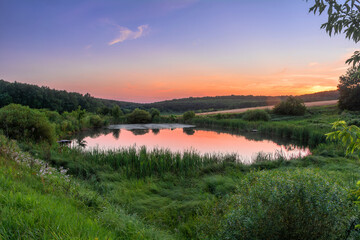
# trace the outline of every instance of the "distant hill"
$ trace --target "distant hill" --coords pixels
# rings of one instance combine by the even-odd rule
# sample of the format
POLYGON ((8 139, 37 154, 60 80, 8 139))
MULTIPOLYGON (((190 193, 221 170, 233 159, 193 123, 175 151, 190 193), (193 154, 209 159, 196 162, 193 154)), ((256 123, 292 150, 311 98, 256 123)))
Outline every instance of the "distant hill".
MULTIPOLYGON (((289 96, 264 96, 242 95, 232 95, 230 96, 224 96, 191 98, 186 98, 163 101, 149 104, 144 104, 143 107, 148 108, 152 107, 157 108, 163 112, 182 112, 190 110, 199 111, 206 111, 223 110, 241 108, 255 107, 260 106, 274 105, 283 100, 289 96)), ((338 99, 338 91, 335 90, 297 96, 306 102, 319 101, 334 100, 338 99)))
POLYGON ((120 106, 125 106, 134 107, 141 106, 134 103, 107 100, 95 98, 88 94, 82 94, 74 92, 68 92, 64 90, 56 90, 44 86, 40 87, 36 85, 15 82, 11 83, 0 79, 0 108, 11 103, 15 103, 31 107, 32 108, 44 108, 60 112, 77 110, 76 109, 80 106, 90 112, 94 112, 103 107, 111 107, 116 104, 120 106))
MULTIPOLYGON (((16 103, 28 106, 34 108, 45 108, 61 112, 66 111, 71 111, 75 110, 80 106, 88 111, 93 112, 97 111, 102 108, 111 108, 115 105, 119 105, 124 111, 130 111, 136 108, 149 109, 156 108, 165 113, 180 113, 191 110, 196 111, 210 111, 252 107, 273 105, 287 98, 289 96, 267 96, 237 95, 225 96, 188 98, 176 99, 158 102, 145 104, 104 99, 95 98, 88 94, 82 94, 74 92, 68 92, 64 90, 57 90, 47 87, 15 82, 11 83, 0 79, 0 107, 4 106, 10 103, 16 103)), ((332 100, 338 99, 338 91, 327 91, 316 93, 297 96, 306 102, 332 100)))

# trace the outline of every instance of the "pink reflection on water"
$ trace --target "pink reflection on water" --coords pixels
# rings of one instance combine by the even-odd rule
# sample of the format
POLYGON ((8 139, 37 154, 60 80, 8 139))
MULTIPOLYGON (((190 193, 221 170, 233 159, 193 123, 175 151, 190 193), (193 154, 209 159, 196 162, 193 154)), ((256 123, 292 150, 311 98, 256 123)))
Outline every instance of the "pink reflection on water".
POLYGON ((186 129, 186 130, 180 129, 162 129, 158 132, 151 130, 142 130, 133 132, 128 130, 121 129, 117 140, 112 133, 104 134, 94 138, 88 137, 83 139, 87 142, 87 149, 98 147, 102 149, 114 149, 118 148, 136 146, 136 147, 145 146, 149 149, 158 148, 163 148, 168 149, 174 152, 182 152, 185 150, 195 150, 201 154, 212 153, 230 154, 234 153, 240 156, 245 161, 250 161, 255 158, 258 153, 270 154, 274 155, 276 152, 280 152, 289 158, 310 155, 309 149, 298 147, 291 145, 287 146, 281 145, 269 140, 256 141, 247 139, 243 136, 226 133, 220 133, 212 131, 186 129))

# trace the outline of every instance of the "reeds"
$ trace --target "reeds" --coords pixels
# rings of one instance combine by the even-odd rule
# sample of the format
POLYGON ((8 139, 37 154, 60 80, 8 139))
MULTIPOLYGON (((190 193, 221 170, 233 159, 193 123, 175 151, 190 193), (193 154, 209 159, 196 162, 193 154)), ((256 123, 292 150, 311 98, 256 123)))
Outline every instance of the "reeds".
POLYGON ((261 133, 269 136, 278 137, 286 139, 291 139, 297 141, 303 145, 307 145, 311 147, 314 147, 321 143, 324 143, 326 140, 325 134, 327 131, 320 129, 315 126, 309 126, 311 125, 293 123, 277 122, 253 122, 245 121, 241 119, 225 119, 203 118, 194 119, 194 124, 200 127, 206 127, 238 131, 250 131, 256 129, 261 133))
POLYGON ((191 150, 185 151, 183 153, 177 152, 172 152, 166 149, 155 149, 149 150, 144 146, 140 148, 133 147, 108 150, 104 150, 97 148, 87 151, 79 149, 70 149, 68 154, 77 160, 72 162, 73 172, 78 171, 81 168, 81 174, 85 178, 101 169, 108 168, 112 170, 119 171, 124 175, 129 178, 133 177, 140 178, 155 176, 163 176, 167 173, 186 176, 199 172, 200 169, 210 167, 215 165, 223 167, 231 162, 235 164, 238 158, 234 155, 208 154, 201 155, 195 151, 191 150))

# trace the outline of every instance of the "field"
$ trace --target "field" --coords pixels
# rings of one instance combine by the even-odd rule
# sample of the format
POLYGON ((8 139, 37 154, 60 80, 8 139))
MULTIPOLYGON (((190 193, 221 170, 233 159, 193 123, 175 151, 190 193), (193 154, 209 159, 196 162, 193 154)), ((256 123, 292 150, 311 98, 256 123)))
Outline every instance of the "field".
MULTIPOLYGON (((241 113, 245 112, 249 110, 262 109, 271 109, 275 106, 273 105, 271 105, 269 106, 254 107, 248 108, 230 109, 231 110, 216 111, 210 112, 198 113, 196 114, 200 116, 203 115, 209 115, 220 114, 237 113, 241 113)), ((305 102, 305 106, 309 107, 322 106, 333 105, 337 104, 337 100, 330 100, 326 101, 322 101, 310 102, 305 102)))

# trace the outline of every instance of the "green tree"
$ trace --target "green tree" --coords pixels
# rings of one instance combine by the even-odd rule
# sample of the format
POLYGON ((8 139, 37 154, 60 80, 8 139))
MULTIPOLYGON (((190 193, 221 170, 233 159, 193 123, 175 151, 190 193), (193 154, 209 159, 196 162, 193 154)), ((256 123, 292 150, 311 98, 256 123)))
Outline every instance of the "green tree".
MULTIPOLYGON (((345 34, 346 39, 352 40, 357 44, 360 40, 360 0, 347 0, 343 1, 329 0, 315 0, 314 4, 308 11, 321 15, 325 12, 327 13, 327 21, 321 25, 321 28, 325 30, 330 36, 338 34, 345 34)), ((340 77, 340 82, 338 86, 339 94, 339 106, 341 109, 358 110, 360 109, 359 101, 360 97, 359 82, 360 76, 360 51, 355 51, 353 55, 345 62, 348 64, 352 64, 352 68, 349 69, 346 75, 340 77)))
POLYGON ((342 109, 352 110, 355 111, 360 110, 360 75, 355 73, 359 70, 353 67, 349 69, 345 75, 341 76, 339 82, 338 86, 339 96, 339 108, 342 109))
POLYGON ((129 123, 150 123, 151 121, 151 117, 150 113, 144 110, 143 110, 136 108, 134 111, 127 116, 127 119, 129 123))
POLYGON ((100 128, 104 125, 104 121, 100 118, 101 117, 97 115, 93 115, 91 116, 89 121, 92 127, 96 128, 100 128))
POLYGON ((195 116, 195 112, 193 111, 188 111, 183 114, 183 119, 184 121, 188 121, 194 118, 195 116))
POLYGON ((11 96, 7 93, 0 93, 0 107, 6 106, 7 105, 11 103, 12 101, 12 100, 11 96))
POLYGON ((160 116, 160 112, 159 110, 155 108, 151 108, 150 111, 151 116, 152 120, 152 122, 156 122, 159 118, 160 116))
POLYGON ((76 111, 73 111, 73 113, 75 116, 77 120, 79 125, 81 125, 81 121, 84 117, 86 113, 86 110, 85 109, 81 109, 81 105, 80 107, 79 105, 76 111))
POLYGON ((18 104, 11 104, 0 109, 0 129, 2 129, 5 135, 10 138, 21 140, 31 140, 39 142, 44 142, 52 143, 55 138, 55 130, 54 126, 50 123, 45 114, 37 110, 31 109, 26 106, 22 106, 18 104))
POLYGON ((119 106, 118 105, 114 105, 114 106, 111 111, 111 114, 114 119, 115 120, 119 120, 121 116, 123 116, 124 115, 119 106))
POLYGON ((306 110, 306 108, 303 101, 301 99, 291 96, 284 101, 282 101, 275 106, 273 110, 273 111, 275 114, 284 115, 291 115, 300 116, 305 114, 306 110))

